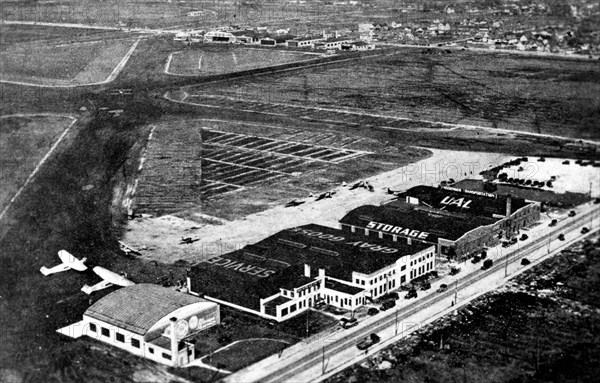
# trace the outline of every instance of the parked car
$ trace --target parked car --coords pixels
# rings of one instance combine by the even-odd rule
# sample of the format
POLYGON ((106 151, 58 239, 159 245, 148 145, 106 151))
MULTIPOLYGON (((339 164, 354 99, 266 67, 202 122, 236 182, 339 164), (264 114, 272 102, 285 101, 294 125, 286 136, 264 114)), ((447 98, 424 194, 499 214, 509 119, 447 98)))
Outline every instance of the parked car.
POLYGON ((406 299, 417 298, 417 290, 413 288, 406 294, 404 298, 406 299))
POLYGON ((439 293, 447 291, 448 288, 447 284, 441 284, 437 291, 439 293))
POLYGON ((527 258, 523 258, 521 261, 521 265, 525 266, 530 264, 531 263, 527 258))
POLYGON ((487 251, 483 250, 485 251, 482 251, 480 258, 483 260, 487 258, 487 251))
POLYGON ((368 309, 367 314, 371 316, 373 316, 379 313, 379 310, 376 308, 372 307, 368 309))
POLYGON ((357 344, 357 348, 360 350, 365 350, 367 349, 374 344, 378 343, 380 341, 380 337, 377 334, 373 333, 366 338, 362 340, 357 344))
POLYGON ((576 214, 576 212, 572 210, 570 211, 568 216, 570 217, 574 217, 576 214))
POLYGON ((450 271, 450 275, 455 275, 459 273, 461 269, 457 267, 452 267, 450 271))
POLYGON ((543 157, 541 157, 537 160, 540 162, 545 162, 545 158, 543 157))
POLYGON ((389 300, 385 302, 381 305, 381 310, 384 311, 385 311, 395 306, 396 304, 397 303, 393 300, 389 300))
POLYGON ((528 239, 529 237, 527 236, 529 235, 523 234, 522 235, 519 239, 519 240, 524 241, 528 239))
POLYGON ((476 254, 473 258, 472 256, 471 262, 474 264, 475 264, 481 261, 481 257, 477 255, 476 254))
POLYGON ((560 234, 558 237, 559 240, 564 241, 565 239, 564 234, 560 234))
POLYGON ((486 259, 488 260, 485 260, 481 268, 481 270, 486 270, 492 267, 493 265, 493 261, 490 259, 486 259))
POLYGON ((340 321, 341 326, 345 329, 347 329, 358 325, 358 320, 355 318, 343 318, 340 321))
POLYGON ((590 230, 589 228, 585 227, 584 226, 581 230, 581 234, 585 234, 589 232, 590 230))
POLYGON ((570 161, 568 160, 566 160, 561 163, 564 165, 569 165, 570 163, 570 161))
POLYGON ((553 219, 549 225, 551 227, 552 227, 556 226, 558 221, 556 220, 558 219, 553 219))
POLYGON ((431 288, 431 284, 428 282, 426 282, 421 285, 421 289, 422 291, 429 290, 431 288))

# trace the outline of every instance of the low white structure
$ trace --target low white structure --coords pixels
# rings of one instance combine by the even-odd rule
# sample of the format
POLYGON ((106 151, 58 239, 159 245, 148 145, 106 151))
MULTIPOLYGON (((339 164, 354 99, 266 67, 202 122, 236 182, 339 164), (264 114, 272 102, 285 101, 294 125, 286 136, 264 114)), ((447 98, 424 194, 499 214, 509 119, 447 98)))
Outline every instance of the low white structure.
POLYGON ((170 366, 179 366, 184 365, 195 359, 195 343, 186 340, 194 334, 214 326, 220 323, 219 304, 153 284, 138 284, 123 288, 109 294, 96 302, 85 311, 82 321, 58 330, 62 334, 76 338, 86 335, 139 356, 170 366))

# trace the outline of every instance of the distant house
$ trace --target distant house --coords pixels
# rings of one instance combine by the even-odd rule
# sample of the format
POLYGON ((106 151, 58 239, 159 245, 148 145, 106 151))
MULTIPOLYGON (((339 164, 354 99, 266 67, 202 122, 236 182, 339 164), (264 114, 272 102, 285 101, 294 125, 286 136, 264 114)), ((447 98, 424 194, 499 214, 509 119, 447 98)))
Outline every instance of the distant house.
POLYGON ((341 50, 348 51, 362 51, 375 49, 375 45, 362 41, 356 41, 348 43, 343 43, 341 46, 341 50))
POLYGON ((296 38, 289 40, 287 40, 287 45, 290 47, 309 48, 313 48, 315 44, 315 43, 320 42, 324 40, 322 36, 310 36, 308 37, 304 37, 296 38))
POLYGON ((218 43, 235 43, 237 40, 236 36, 230 32, 226 31, 222 31, 218 30, 219 31, 211 31, 207 32, 204 36, 204 42, 211 43, 209 42, 218 43))

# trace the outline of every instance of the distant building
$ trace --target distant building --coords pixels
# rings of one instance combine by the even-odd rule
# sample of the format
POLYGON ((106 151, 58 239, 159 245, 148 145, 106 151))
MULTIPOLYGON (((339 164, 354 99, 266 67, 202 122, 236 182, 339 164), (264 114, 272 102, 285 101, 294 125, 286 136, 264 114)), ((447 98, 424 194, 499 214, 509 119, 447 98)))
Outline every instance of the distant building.
POLYGON ((315 43, 323 41, 325 39, 321 36, 314 36, 310 37, 304 37, 296 38, 289 40, 287 40, 287 44, 289 47, 308 48, 313 48, 315 44, 315 43))
POLYGON ((219 31, 211 31, 207 32, 204 36, 204 42, 211 43, 235 43, 237 40, 236 36, 231 32, 218 30, 219 31))
POLYGON ((187 340, 194 334, 219 324, 220 320, 219 304, 153 284, 136 284, 115 291, 97 301, 84 312, 82 321, 58 330, 62 334, 77 338, 84 335, 154 361, 172 366, 185 365, 194 359, 196 354, 194 343, 187 340))

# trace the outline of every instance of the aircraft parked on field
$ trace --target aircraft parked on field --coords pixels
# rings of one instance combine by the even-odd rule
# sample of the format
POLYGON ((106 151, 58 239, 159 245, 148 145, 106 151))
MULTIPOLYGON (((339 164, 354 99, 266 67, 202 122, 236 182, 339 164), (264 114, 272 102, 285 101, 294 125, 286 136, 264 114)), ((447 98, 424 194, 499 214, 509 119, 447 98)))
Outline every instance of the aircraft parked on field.
POLYGON ((102 267, 97 266, 93 268, 94 273, 95 273, 103 279, 102 281, 92 286, 84 285, 81 290, 88 295, 95 291, 97 291, 114 285, 123 286, 123 287, 127 286, 134 285, 134 283, 123 276, 102 267))
POLYGON ((298 206, 304 203, 305 203, 305 201, 301 201, 293 200, 289 202, 284 206, 287 207, 293 207, 298 206))
POLYGON ((191 237, 182 237, 180 244, 190 244, 192 243, 201 240, 198 238, 194 238, 194 239, 191 237))
POLYGON ((80 260, 66 251, 67 250, 61 250, 58 252, 58 256, 62 262, 62 263, 58 265, 51 268, 48 268, 44 266, 40 267, 40 272, 45 276, 52 274, 57 273, 71 269, 79 271, 84 271, 88 268, 84 264, 87 259, 88 258, 84 258, 80 260))

